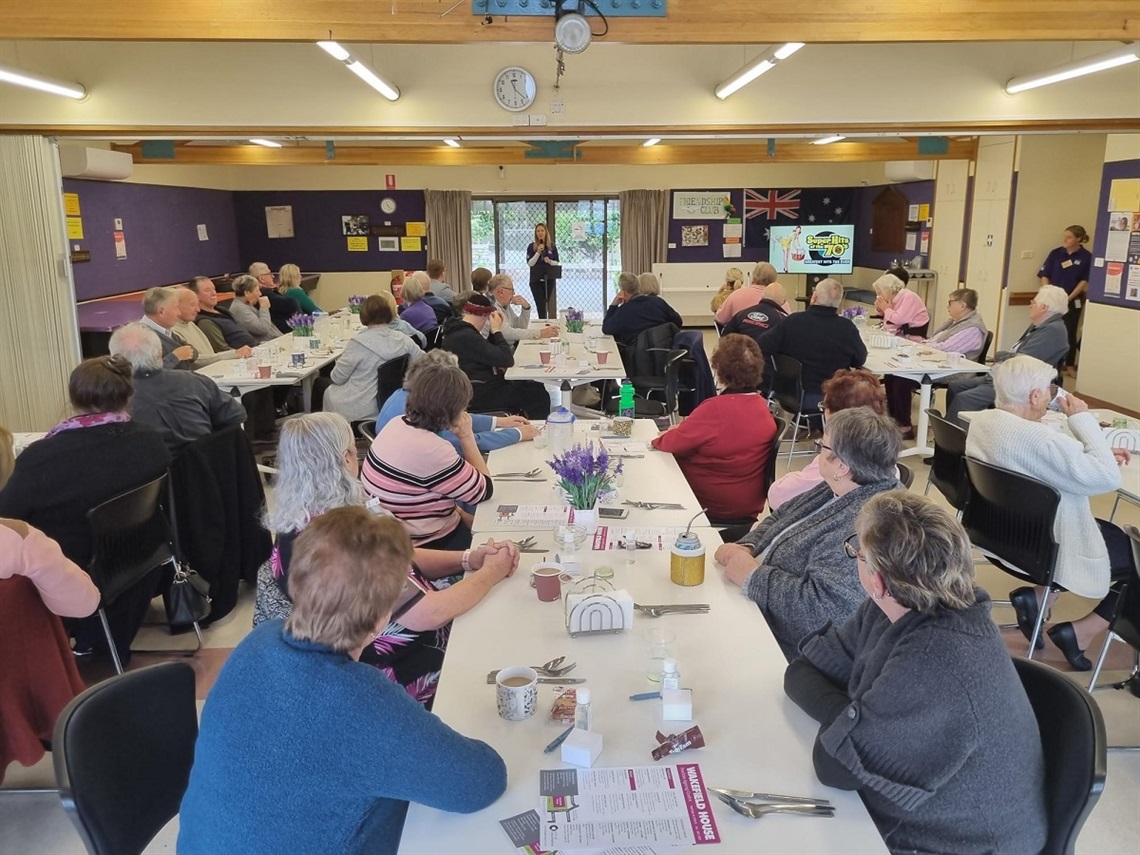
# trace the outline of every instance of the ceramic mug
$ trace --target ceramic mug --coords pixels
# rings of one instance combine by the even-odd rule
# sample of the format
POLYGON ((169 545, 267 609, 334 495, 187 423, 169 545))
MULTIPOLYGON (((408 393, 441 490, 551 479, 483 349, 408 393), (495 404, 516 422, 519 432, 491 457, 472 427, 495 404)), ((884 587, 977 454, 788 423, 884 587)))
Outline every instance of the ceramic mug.
POLYGON ((532 717, 537 710, 537 672, 527 666, 514 666, 500 670, 496 677, 497 705, 499 717, 509 721, 522 721, 532 717))

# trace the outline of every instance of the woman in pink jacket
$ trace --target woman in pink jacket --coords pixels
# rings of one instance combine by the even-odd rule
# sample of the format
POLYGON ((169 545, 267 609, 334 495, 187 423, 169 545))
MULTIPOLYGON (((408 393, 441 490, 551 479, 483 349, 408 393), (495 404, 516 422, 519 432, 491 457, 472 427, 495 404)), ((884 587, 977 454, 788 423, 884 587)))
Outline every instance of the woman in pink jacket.
POLYGON ((929 313, 922 299, 913 291, 908 290, 904 282, 895 275, 889 273, 883 275, 872 284, 876 294, 875 308, 884 318, 883 328, 889 332, 901 332, 905 334, 925 335, 930 321, 929 313))

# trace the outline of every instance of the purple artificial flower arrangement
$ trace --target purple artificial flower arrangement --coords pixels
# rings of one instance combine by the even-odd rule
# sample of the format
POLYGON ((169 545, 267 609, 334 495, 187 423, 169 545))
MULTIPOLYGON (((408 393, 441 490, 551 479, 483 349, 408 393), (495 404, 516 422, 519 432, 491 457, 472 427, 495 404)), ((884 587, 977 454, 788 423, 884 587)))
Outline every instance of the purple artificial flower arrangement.
POLYGON ((622 462, 618 462, 616 468, 610 471, 610 457, 604 447, 590 443, 585 446, 577 445, 550 461, 551 467, 560 480, 560 487, 568 494, 570 507, 580 510, 592 509, 596 504, 599 494, 613 488, 614 479, 622 472, 622 462))
POLYGON ((853 320, 858 317, 865 317, 866 311, 864 307, 860 306, 852 307, 842 310, 842 316, 850 320, 853 320))
POLYGON ((565 310, 566 322, 567 332, 578 333, 584 332, 584 311, 571 307, 565 310))
POLYGON ((292 331, 294 336, 301 337, 308 337, 312 336, 314 327, 314 318, 311 314, 297 313, 290 317, 287 322, 292 331))
POLYGON ((348 298, 349 311, 353 314, 359 314, 362 306, 366 299, 366 296, 362 295, 353 295, 348 298))

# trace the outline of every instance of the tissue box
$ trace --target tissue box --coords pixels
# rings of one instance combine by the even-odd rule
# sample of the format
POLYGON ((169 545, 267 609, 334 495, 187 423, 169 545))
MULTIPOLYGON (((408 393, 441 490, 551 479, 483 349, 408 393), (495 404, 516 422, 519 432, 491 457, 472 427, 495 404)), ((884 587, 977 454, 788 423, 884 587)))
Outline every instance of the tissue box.
POLYGON ((571 634, 591 632, 612 632, 630 628, 633 622, 634 606, 633 597, 625 590, 617 590, 577 594, 571 594, 566 597, 566 607, 568 615, 568 629, 571 634))
POLYGON ((604 743, 602 735, 598 733, 575 728, 561 745, 561 760, 582 767, 590 768, 602 752, 604 743))
POLYGON ((688 689, 665 689, 661 691, 662 699, 662 721, 692 721, 692 691, 688 689))

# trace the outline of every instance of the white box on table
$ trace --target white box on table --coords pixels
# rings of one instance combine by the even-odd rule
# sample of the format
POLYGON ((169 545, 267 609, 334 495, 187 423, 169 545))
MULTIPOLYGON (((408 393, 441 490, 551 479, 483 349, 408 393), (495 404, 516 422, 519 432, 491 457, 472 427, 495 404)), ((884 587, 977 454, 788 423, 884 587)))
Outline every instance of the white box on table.
POLYGON ((662 721, 692 721, 692 691, 688 689, 663 689, 661 693, 662 703, 662 721))
POLYGON ((561 759, 576 766, 590 768, 600 755, 604 746, 604 740, 600 733, 575 728, 563 742, 561 746, 561 759))

